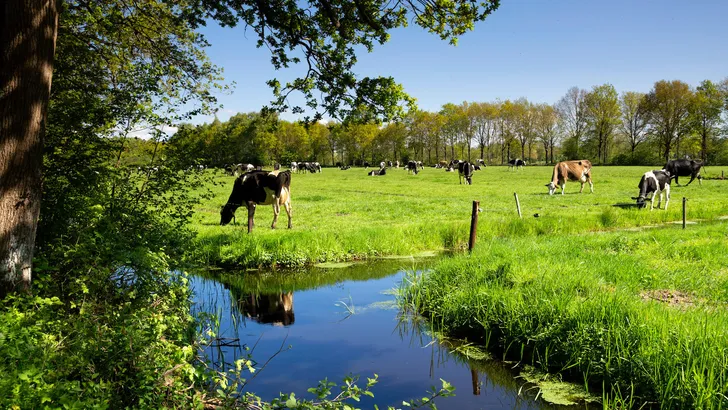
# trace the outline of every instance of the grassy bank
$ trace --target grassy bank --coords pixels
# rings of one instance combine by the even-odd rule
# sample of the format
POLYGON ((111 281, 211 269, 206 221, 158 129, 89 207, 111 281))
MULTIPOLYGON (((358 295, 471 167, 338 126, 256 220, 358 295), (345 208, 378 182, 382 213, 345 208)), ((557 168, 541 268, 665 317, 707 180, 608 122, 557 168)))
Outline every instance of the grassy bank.
POLYGON ((614 207, 620 203, 632 203, 630 197, 637 195, 637 182, 647 169, 643 167, 598 167, 594 168, 595 194, 578 194, 579 184, 567 183, 566 195, 549 196, 544 186, 551 178, 551 167, 528 167, 518 172, 508 171, 506 167, 490 167, 475 174, 473 186, 458 185, 458 174, 428 168, 415 177, 402 169, 393 169, 384 177, 368 177, 365 170, 355 168, 345 171, 326 169, 321 174, 294 174, 292 180, 293 230, 286 229, 286 216, 282 213, 278 230, 271 230, 272 210, 270 206, 259 206, 256 215, 256 228, 250 236, 245 232, 245 209, 238 210, 238 225, 219 226, 219 212, 232 190, 233 176, 216 175, 213 196, 196 210, 192 226, 198 233, 192 258, 212 265, 242 267, 277 265, 298 266, 316 262, 350 260, 385 255, 408 255, 427 250, 462 249, 467 241, 472 199, 482 201, 478 233, 480 239, 559 235, 664 224, 679 220, 682 196, 689 197, 689 219, 712 219, 728 213, 728 181, 705 181, 701 187, 695 182, 688 187, 674 187, 670 207, 667 212, 614 207), (518 192, 524 219, 517 218, 513 192, 518 192))
POLYGON ((443 332, 480 343, 505 358, 520 361, 583 383, 593 391, 604 390, 607 407, 629 407, 655 403, 664 408, 724 408, 728 407, 728 274, 728 221, 693 226, 687 231, 671 226, 636 232, 605 232, 574 235, 482 240, 473 255, 444 260, 430 273, 414 279, 403 291, 405 302, 427 316, 443 332))

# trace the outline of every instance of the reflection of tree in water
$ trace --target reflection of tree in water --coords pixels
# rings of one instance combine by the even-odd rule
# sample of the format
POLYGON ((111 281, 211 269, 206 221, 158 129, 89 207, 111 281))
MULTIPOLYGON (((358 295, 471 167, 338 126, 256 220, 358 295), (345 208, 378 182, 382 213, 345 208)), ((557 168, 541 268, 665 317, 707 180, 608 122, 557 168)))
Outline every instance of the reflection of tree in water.
POLYGON ((233 287, 224 286, 229 289, 234 302, 232 306, 241 316, 251 319, 262 324, 271 324, 277 326, 289 326, 295 323, 295 314, 293 308, 293 292, 283 292, 267 294, 259 294, 255 293, 245 294, 233 287))

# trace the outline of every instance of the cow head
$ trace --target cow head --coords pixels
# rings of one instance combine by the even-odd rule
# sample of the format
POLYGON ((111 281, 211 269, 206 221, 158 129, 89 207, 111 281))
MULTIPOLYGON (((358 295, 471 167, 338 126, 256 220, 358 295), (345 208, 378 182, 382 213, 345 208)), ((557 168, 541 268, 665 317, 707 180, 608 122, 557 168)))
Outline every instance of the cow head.
POLYGON ((220 213, 221 217, 220 224, 222 226, 229 224, 232 219, 234 218, 235 208, 232 204, 228 203, 222 207, 220 213))
POLYGON ((553 195, 555 193, 556 189, 556 185, 552 182, 545 184, 546 188, 547 186, 549 190, 549 195, 553 195))

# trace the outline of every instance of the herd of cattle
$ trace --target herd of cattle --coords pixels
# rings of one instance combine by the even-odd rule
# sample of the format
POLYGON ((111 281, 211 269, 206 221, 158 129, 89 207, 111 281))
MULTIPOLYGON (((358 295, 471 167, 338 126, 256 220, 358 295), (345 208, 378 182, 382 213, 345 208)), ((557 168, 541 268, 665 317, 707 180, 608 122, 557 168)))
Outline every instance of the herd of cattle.
MULTIPOLYGON (((266 171, 251 164, 240 164, 225 167, 227 172, 236 176, 232 192, 226 204, 222 207, 220 225, 225 225, 234 219, 237 208, 245 205, 248 211, 248 234, 252 231, 256 205, 273 205, 274 217, 271 227, 275 229, 281 207, 284 207, 288 216, 288 228, 292 228, 292 214, 290 192, 291 172, 302 172, 319 173, 323 170, 318 162, 291 162, 290 170, 280 171, 280 164, 274 164, 274 171, 266 171)), ((687 186, 696 179, 702 184, 700 171, 703 166, 701 161, 686 159, 670 160, 663 169, 644 172, 638 185, 639 193, 638 197, 632 197, 640 208, 645 207, 647 199, 651 200, 650 210, 654 209, 654 201, 657 196, 659 210, 664 193, 666 197, 664 210, 668 208, 670 197, 670 183, 673 178, 679 186, 679 177, 691 176, 687 186)), ((558 186, 563 196, 567 180, 581 183, 581 194, 585 184, 589 184, 591 193, 594 192, 592 177, 592 163, 588 160, 561 161, 554 166, 551 181, 547 184, 549 195, 554 195, 558 186)), ((486 166, 480 158, 475 163, 459 160, 441 161, 431 167, 451 172, 458 171, 460 184, 471 185, 474 172, 486 166)), ((378 168, 368 172, 369 176, 384 176, 387 172, 387 166, 399 169, 400 161, 390 162, 381 161, 378 168)), ((404 167, 407 171, 416 175, 424 168, 421 161, 408 161, 404 167)), ((527 164, 518 158, 508 162, 508 169, 518 170, 527 164)), ((350 169, 348 165, 336 164, 342 170, 350 169)), ((369 162, 364 162, 365 168, 370 166, 369 162)))

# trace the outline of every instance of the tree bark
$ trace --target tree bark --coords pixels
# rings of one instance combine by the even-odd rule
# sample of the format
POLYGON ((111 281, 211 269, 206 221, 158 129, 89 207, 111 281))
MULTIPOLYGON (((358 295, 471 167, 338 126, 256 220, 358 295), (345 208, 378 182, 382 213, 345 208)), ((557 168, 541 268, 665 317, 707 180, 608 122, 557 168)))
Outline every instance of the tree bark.
POLYGON ((30 286, 33 253, 37 224, 40 210, 42 153, 45 123, 50 92, 58 22, 58 5, 55 0, 6 0, 0 10, 0 216, 0 296, 11 290, 20 289, 28 290, 30 286))

